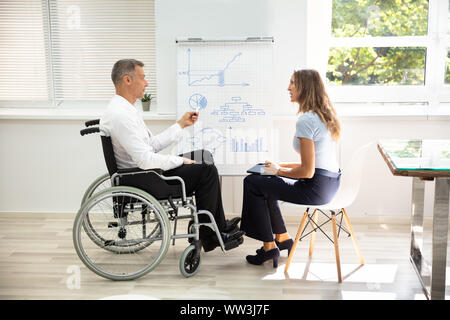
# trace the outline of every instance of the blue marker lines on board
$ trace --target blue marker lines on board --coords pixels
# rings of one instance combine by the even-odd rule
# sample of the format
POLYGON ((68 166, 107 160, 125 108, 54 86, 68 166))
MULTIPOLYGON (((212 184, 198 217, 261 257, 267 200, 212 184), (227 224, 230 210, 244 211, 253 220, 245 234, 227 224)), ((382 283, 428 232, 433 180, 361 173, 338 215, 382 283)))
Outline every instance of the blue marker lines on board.
POLYGON ((226 141, 226 137, 218 130, 210 127, 206 127, 198 131, 192 136, 188 138, 187 142, 194 148, 204 149, 210 151, 214 155, 217 149, 221 147, 226 141))
POLYGON ((225 73, 228 69, 242 54, 242 52, 237 53, 230 61, 228 61, 223 69, 213 70, 208 70, 192 69, 191 64, 191 50, 189 47, 187 50, 187 56, 188 60, 187 65, 187 71, 179 72, 179 75, 186 75, 188 80, 188 86, 216 86, 220 87, 229 86, 241 86, 243 87, 251 85, 245 82, 239 83, 227 83, 225 79, 225 73))
POLYGON ((233 137, 232 132, 232 126, 228 127, 229 131, 229 135, 230 151, 236 153, 240 153, 263 152, 269 152, 263 147, 265 142, 264 138, 260 137, 252 139, 245 138, 239 137, 233 137))
POLYGON ((246 102, 242 102, 242 97, 232 97, 232 102, 226 102, 225 105, 220 106, 219 108, 212 111, 211 114, 219 117, 219 122, 245 122, 249 117, 258 116, 263 116, 267 113, 263 109, 255 108, 250 104, 246 102))
POLYGON ((205 109, 207 105, 207 98, 200 94, 194 94, 189 97, 189 104, 191 108, 192 109, 197 111, 200 110, 205 109))

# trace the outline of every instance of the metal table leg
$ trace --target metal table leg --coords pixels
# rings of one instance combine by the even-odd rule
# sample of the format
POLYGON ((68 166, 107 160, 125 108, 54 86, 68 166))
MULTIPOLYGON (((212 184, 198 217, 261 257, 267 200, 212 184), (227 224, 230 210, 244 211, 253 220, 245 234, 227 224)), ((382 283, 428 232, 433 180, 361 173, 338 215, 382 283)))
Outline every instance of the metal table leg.
POLYGON ((448 227, 449 207, 449 189, 450 179, 446 178, 436 178, 433 220, 432 251, 431 291, 430 294, 432 300, 436 299, 445 300, 445 293, 447 250, 448 227))
POLYGON ((446 178, 436 178, 435 187, 435 194, 433 218, 432 243, 432 260, 430 265, 422 256, 423 242, 423 222, 424 200, 424 182, 418 178, 413 178, 412 197, 411 222, 411 244, 410 259, 417 273, 427 298, 435 300, 441 300, 445 299, 445 288, 447 245, 448 228, 450 179, 446 178))
POLYGON ((429 267, 422 255, 423 243, 423 226, 424 204, 424 200, 425 182, 414 176, 412 184, 411 222, 411 236, 410 259, 418 276, 427 297, 429 298, 430 276, 429 267))

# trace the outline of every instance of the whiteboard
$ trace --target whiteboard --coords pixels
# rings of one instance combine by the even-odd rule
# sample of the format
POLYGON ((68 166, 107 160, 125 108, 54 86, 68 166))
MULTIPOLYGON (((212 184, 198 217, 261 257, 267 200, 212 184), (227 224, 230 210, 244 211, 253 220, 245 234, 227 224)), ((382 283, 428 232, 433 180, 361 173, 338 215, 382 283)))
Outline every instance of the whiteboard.
POLYGON ((215 163, 220 175, 245 175, 247 169, 257 163, 272 158, 271 153, 274 137, 271 120, 273 108, 273 41, 187 41, 177 43, 177 119, 188 111, 199 111, 199 119, 195 125, 185 129, 184 134, 178 145, 178 152, 182 153, 198 149, 205 149, 213 154, 215 163))

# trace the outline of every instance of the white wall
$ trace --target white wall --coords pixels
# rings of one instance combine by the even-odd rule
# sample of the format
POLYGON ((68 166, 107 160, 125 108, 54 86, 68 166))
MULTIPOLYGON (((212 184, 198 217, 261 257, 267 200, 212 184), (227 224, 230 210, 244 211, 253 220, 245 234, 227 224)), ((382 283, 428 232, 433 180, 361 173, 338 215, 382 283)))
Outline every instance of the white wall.
MULTIPOLYGON (((0 212, 73 212, 77 210, 83 193, 93 179, 106 172, 99 138, 94 136, 80 137, 79 132, 83 124, 83 120, 51 120, 1 119, 0 127, 0 212)), ((275 40, 275 101, 279 102, 276 107, 279 113, 293 113, 292 105, 288 101, 286 90, 293 68, 306 66, 306 0, 161 0, 156 2, 158 54, 158 112, 175 114, 176 98, 176 55, 175 38, 192 36, 199 37, 218 37, 273 36, 275 40)), ((368 156, 365 174, 359 197, 348 212, 354 215, 397 215, 408 216, 410 211, 411 182, 409 178, 393 177, 374 146, 368 156)), ((384 138, 412 138, 416 137, 450 139, 450 120, 426 120, 426 117, 405 119, 401 118, 364 117, 360 118, 343 118, 342 159, 344 163, 354 148, 367 142, 384 138)), ((242 197, 242 177, 224 177, 223 182, 223 199, 226 212, 240 214, 242 197)), ((291 140, 294 129, 295 117, 275 120, 273 125, 280 131, 280 158, 286 161, 295 160, 297 156, 292 149, 291 140)), ((154 133, 160 132, 174 121, 145 121, 154 133)), ((428 213, 432 196, 432 184, 426 188, 428 213)))

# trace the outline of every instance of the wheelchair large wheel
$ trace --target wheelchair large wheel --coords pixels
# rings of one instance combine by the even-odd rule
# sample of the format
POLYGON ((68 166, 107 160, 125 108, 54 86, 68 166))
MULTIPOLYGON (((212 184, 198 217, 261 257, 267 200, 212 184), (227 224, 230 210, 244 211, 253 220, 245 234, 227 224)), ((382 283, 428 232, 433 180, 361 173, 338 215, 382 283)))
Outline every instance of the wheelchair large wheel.
MULTIPOLYGON (((81 207, 83 206, 84 202, 90 198, 94 194, 102 191, 106 189, 111 187, 111 182, 110 178, 109 173, 107 173, 97 178, 94 182, 93 181, 85 192, 81 202, 81 207)), ((88 213, 83 222, 83 227, 93 242, 97 244, 101 247, 104 240, 94 229, 90 221, 88 213)), ((120 249, 118 249, 114 246, 111 246, 104 249, 114 252, 120 252, 120 249)))
POLYGON ((107 173, 99 177, 93 182, 91 184, 85 192, 82 199, 80 207, 82 207, 85 201, 89 198, 94 194, 101 191, 105 190, 107 188, 111 187, 111 182, 110 178, 109 173, 107 173))
POLYGON ((90 270, 103 277, 113 280, 131 280, 143 276, 155 268, 163 259, 169 246, 170 236, 170 224, 166 212, 155 198, 143 191, 132 187, 119 186, 109 188, 95 194, 87 200, 79 211, 75 219, 73 229, 73 240, 76 251, 80 259, 90 270))

